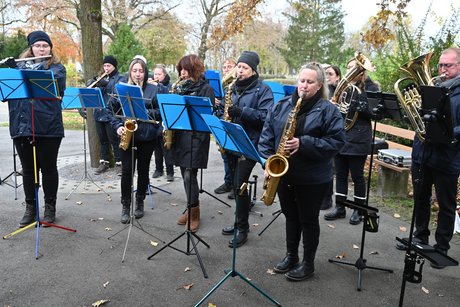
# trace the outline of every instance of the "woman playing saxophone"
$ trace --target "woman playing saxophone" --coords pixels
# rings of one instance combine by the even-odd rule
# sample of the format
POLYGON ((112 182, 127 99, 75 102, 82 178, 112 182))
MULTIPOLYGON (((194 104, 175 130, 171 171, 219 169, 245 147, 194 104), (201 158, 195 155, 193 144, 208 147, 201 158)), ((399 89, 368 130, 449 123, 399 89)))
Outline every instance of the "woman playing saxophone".
POLYGON ((333 176, 332 163, 333 159, 344 143, 344 126, 342 117, 338 109, 328 101, 328 90, 324 70, 317 63, 309 63, 301 68, 297 83, 297 89, 292 96, 285 97, 269 110, 258 144, 259 153, 266 158, 275 154, 281 146, 289 159, 289 168, 287 172, 280 180, 277 191, 282 211, 286 218, 286 236, 287 254, 274 268, 275 273, 285 273, 286 279, 296 281, 303 280, 312 276, 314 272, 314 261, 319 239, 319 213, 321 204, 333 176), (300 104, 296 113, 293 137, 286 137, 285 129, 288 118, 300 98, 300 104), (301 236, 303 244, 303 261, 299 262, 298 250, 301 236), (284 145, 279 143, 284 139, 284 145))

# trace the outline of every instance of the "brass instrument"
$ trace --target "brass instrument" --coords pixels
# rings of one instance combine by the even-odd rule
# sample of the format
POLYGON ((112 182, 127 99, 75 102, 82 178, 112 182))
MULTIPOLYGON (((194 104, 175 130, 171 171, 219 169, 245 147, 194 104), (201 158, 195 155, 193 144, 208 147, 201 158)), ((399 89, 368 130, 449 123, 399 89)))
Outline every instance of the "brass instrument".
POLYGON ((128 148, 132 138, 133 133, 138 129, 138 125, 136 121, 132 119, 129 119, 125 121, 124 126, 125 130, 121 136, 120 141, 119 148, 120 148, 126 151, 128 148))
POLYGON ((399 102, 410 122, 412 127, 420 140, 424 142, 426 133, 425 124, 423 120, 423 116, 420 115, 421 103, 421 96, 417 87, 421 85, 433 85, 435 78, 432 78, 429 67, 429 62, 432 55, 432 51, 416 58, 401 66, 400 70, 408 74, 410 76, 398 79, 394 85, 394 89, 399 101, 399 102), (415 83, 415 85, 401 89, 401 82, 409 80, 415 83))
MULTIPOLYGON (((170 150, 173 144, 174 138, 174 132, 171 130, 169 130, 165 129, 163 122, 162 124, 164 129, 163 130, 163 134, 164 148, 168 150, 170 150)), ((172 84, 170 92, 172 94, 176 93, 177 91, 178 86, 187 80, 188 79, 181 79, 179 78, 176 82, 172 84)))
POLYGON ((238 79, 237 78, 233 78, 235 79, 230 83, 228 85, 226 93, 224 98, 224 109, 223 120, 229 122, 231 122, 231 119, 229 114, 228 113, 229 108, 232 106, 233 106, 232 96, 232 92, 234 84, 235 84, 238 79))
POLYGON ((296 118, 301 106, 302 101, 302 97, 299 97, 294 108, 291 111, 288 116, 278 147, 277 152, 266 160, 265 168, 269 176, 264 179, 263 189, 265 190, 261 198, 265 205, 269 206, 273 204, 279 183, 282 176, 286 174, 289 168, 289 164, 288 160, 290 153, 285 151, 285 142, 293 138, 295 131, 297 122, 296 118))
POLYGON ((108 76, 108 73, 104 72, 101 76, 97 78, 94 82, 90 84, 87 88, 92 88, 101 80, 108 76))
POLYGON ((353 84, 360 79, 366 71, 375 71, 372 62, 365 56, 361 52, 357 52, 353 60, 354 60, 356 64, 339 82, 330 101, 336 103, 340 111, 344 117, 344 125, 345 130, 351 129, 355 123, 358 117, 358 111, 351 112, 350 109, 351 104, 356 95, 361 93, 363 91, 358 87, 353 84))

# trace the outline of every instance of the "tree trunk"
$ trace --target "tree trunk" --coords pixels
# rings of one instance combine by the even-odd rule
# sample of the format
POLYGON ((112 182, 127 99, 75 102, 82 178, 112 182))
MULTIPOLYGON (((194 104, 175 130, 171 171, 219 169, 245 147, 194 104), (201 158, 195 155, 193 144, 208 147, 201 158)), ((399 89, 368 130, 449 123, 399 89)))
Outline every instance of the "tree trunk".
MULTIPOLYGON (((80 22, 81 30, 83 64, 84 80, 88 80, 97 75, 103 63, 102 40, 102 25, 101 0, 80 0, 80 9, 77 9, 77 16, 80 22)), ((95 124, 92 110, 87 110, 87 122, 88 140, 90 156, 90 161, 91 167, 96 167, 99 165, 100 155, 100 144, 99 139, 96 133, 95 124)))

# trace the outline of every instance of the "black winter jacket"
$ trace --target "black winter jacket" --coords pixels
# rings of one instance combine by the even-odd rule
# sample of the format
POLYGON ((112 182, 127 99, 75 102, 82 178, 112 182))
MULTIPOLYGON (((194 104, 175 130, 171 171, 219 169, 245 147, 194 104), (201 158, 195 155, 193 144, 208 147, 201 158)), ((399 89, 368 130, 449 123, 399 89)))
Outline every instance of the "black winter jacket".
MULTIPOLYGON (((9 127, 11 138, 25 137, 29 137, 33 135, 32 126, 32 122, 34 123, 34 135, 38 137, 64 137, 64 130, 62 116, 62 107, 60 99, 51 100, 37 99, 20 99, 8 101, 9 111, 9 127), (32 120, 32 107, 34 114, 34 119, 32 120)), ((55 79, 57 80, 57 90, 60 97, 63 97, 66 86, 66 68, 61 64, 51 64, 49 68, 45 69, 46 61, 42 61, 39 65, 34 66, 34 70, 48 70, 52 71, 55 79)), ((25 62, 18 63, 18 69, 30 69, 25 62)))
MULTIPOLYGON (((344 126, 342 117, 336 106, 324 99, 319 99, 307 113, 302 130, 302 134, 294 136, 299 138, 300 142, 300 147, 298 152, 289 158, 289 169, 287 173, 283 178, 291 184, 302 185, 320 184, 328 182, 333 179, 333 171, 332 162, 334 157, 338 152, 344 143, 344 126)), ((292 95, 284 98, 271 108, 266 119, 260 138, 258 148, 261 156, 267 158, 276 153, 287 119, 288 115, 295 105, 296 101, 293 101, 292 95)))
MULTIPOLYGON (((115 94, 115 85, 120 82, 124 78, 118 71, 114 71, 113 74, 109 75, 108 79, 105 80, 108 81, 107 86, 100 87, 102 92, 104 101, 106 106, 110 100, 110 94, 115 94)), ((108 108, 95 108, 93 114, 95 121, 100 122, 109 122, 113 119, 108 108)), ((98 84, 95 85, 98 86, 98 84)))

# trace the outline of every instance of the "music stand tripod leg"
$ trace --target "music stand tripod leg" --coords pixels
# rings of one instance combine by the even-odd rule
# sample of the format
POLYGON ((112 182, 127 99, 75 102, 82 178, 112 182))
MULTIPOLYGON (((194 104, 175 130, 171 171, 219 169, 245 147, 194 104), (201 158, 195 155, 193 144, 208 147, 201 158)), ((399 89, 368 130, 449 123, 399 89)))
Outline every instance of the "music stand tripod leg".
POLYGON ((199 191, 200 195, 202 193, 208 194, 206 195, 210 196, 216 200, 230 208, 231 206, 231 205, 217 197, 211 193, 203 189, 203 169, 200 169, 200 184, 199 191))

